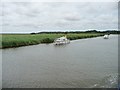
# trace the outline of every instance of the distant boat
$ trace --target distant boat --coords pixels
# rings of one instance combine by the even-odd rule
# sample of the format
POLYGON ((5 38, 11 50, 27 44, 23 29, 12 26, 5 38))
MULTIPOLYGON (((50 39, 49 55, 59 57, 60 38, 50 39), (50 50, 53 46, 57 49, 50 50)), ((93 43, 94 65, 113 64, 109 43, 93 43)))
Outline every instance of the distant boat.
POLYGON ((104 39, 108 39, 109 37, 109 35, 104 35, 103 37, 104 39))
POLYGON ((54 40, 54 44, 57 45, 61 45, 70 43, 70 40, 66 38, 68 37, 64 36, 59 38, 58 38, 54 40))

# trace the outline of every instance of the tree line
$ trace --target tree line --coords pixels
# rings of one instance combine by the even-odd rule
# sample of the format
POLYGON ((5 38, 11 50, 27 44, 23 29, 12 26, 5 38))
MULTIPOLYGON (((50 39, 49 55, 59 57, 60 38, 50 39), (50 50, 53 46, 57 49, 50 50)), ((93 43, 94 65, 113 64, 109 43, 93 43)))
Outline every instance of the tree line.
POLYGON ((120 31, 115 30, 111 30, 101 31, 94 30, 90 30, 88 31, 65 31, 61 32, 63 31, 59 32, 61 31, 48 32, 40 32, 34 33, 36 32, 29 33, 32 34, 61 34, 74 33, 78 33, 76 34, 83 33, 98 33, 111 34, 120 34, 120 31))

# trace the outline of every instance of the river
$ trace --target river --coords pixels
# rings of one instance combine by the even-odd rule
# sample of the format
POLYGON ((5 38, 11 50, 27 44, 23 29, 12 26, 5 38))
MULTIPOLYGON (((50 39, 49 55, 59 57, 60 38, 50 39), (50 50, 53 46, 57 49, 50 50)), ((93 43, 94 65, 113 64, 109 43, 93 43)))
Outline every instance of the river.
POLYGON ((118 36, 116 35, 110 35, 110 39, 103 39, 103 37, 92 38, 86 39, 82 39, 71 41, 71 43, 66 45, 55 46, 52 44, 43 44, 28 46, 23 47, 6 49, 2 49, 2 87, 5 88, 97 88, 110 88, 117 87, 118 73, 118 36))

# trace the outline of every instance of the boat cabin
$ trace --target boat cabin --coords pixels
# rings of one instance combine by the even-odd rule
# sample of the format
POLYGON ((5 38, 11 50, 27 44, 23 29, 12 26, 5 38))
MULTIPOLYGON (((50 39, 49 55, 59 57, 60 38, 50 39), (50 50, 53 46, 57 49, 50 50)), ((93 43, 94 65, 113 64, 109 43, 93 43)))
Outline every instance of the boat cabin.
POLYGON ((55 45, 65 44, 70 43, 70 40, 65 37, 67 36, 63 36, 63 37, 58 38, 54 40, 55 45))

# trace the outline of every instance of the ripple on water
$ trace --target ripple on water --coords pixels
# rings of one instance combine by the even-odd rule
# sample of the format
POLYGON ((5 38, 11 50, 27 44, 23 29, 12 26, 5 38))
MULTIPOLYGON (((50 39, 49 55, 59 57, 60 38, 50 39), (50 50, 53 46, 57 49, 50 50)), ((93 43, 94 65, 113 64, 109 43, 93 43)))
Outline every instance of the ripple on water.
POLYGON ((93 88, 117 88, 118 86, 118 74, 108 74, 110 75, 106 75, 99 83, 97 83, 90 87, 93 88))

